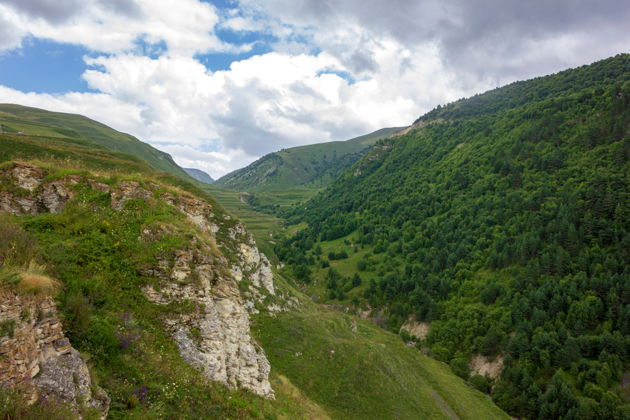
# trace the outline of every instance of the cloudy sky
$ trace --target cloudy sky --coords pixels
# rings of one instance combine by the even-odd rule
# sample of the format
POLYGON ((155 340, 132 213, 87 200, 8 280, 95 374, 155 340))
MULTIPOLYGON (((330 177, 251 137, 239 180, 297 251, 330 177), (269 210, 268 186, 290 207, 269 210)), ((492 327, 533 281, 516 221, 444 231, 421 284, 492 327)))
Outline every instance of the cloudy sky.
POLYGON ((215 178, 280 148, 325 141, 346 139, 384 127, 406 125, 435 106, 517 80, 543 75, 630 51, 630 2, 626 0, 218 0, 0 0, 0 101, 40 107, 56 111, 80 113, 131 134, 171 154, 181 166, 202 168, 215 178))

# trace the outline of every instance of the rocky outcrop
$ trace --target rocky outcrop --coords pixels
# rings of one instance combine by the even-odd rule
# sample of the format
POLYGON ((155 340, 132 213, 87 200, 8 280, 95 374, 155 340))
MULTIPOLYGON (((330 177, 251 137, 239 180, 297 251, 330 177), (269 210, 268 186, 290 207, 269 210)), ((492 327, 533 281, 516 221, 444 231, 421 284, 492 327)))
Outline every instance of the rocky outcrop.
POLYGON ((32 401, 50 399, 69 404, 78 412, 82 406, 97 409, 103 418, 107 415, 110 399, 104 391, 92 383, 88 368, 80 353, 71 346, 69 341, 64 335, 55 305, 51 298, 34 295, 23 296, 13 291, 2 288, 0 294, 0 386, 17 386, 24 390, 28 399, 32 401))
POLYGON ((208 232, 214 234, 219 231, 219 226, 214 221, 214 216, 212 205, 205 201, 193 197, 183 196, 176 196, 166 193, 168 194, 163 194, 161 198, 176 208, 181 212, 195 225, 205 232, 208 232))
POLYGON ((242 387, 266 398, 274 399, 274 393, 269 382, 270 365, 263 350, 256 343, 250 335, 249 316, 241 298, 236 280, 221 268, 227 264, 226 260, 219 256, 214 256, 212 250, 205 244, 192 244, 189 249, 176 251, 172 265, 165 263, 157 264, 163 268, 147 273, 160 278, 159 291, 150 286, 145 287, 143 291, 149 300, 157 304, 169 304, 175 302, 186 302, 190 310, 167 319, 165 323, 177 345, 184 360, 201 370, 211 380, 221 382, 232 388, 242 387))
POLYGON ((18 164, 16 163, 0 171, 3 178, 8 179, 17 187, 18 191, 10 191, 6 190, 0 191, 0 209, 15 215, 30 214, 36 214, 44 212, 56 213, 62 210, 68 200, 74 196, 73 190, 67 186, 78 182, 78 177, 70 175, 67 179, 44 182, 44 173, 40 168, 30 165, 18 164))
POLYGON ((122 210, 126 202, 131 199, 147 200, 152 197, 152 193, 148 190, 142 187, 140 183, 136 181, 122 181, 118 183, 118 187, 112 190, 110 194, 112 207, 117 210, 122 210))
POLYGON ((469 365, 471 375, 478 375, 485 376, 489 377, 493 379, 497 379, 500 375, 502 371, 504 366, 504 362, 503 357, 499 356, 492 360, 482 355, 476 355, 471 361, 469 365))
MULTIPOLYGON (((71 175, 52 181, 46 181, 45 173, 38 167, 22 164, 13 164, 0 169, 0 177, 18 187, 0 192, 0 209, 16 215, 61 211, 69 199, 75 196, 73 185, 81 184, 109 194, 112 208, 122 211, 129 200, 143 200, 151 203, 164 202, 178 209, 197 229, 189 247, 176 251, 170 258, 158 262, 155 266, 142 268, 144 276, 158 279, 159 291, 150 286, 143 289, 147 298, 157 304, 175 304, 187 307, 163 321, 185 361, 198 368, 211 380, 221 382, 232 388, 244 388, 271 400, 275 396, 269 381, 270 366, 264 352, 251 337, 248 311, 256 312, 256 304, 262 304, 266 297, 276 295, 270 263, 265 255, 259 252, 252 237, 241 224, 231 220, 226 214, 220 221, 211 203, 179 191, 169 189, 157 184, 126 180, 111 186, 83 176, 71 175), (249 280, 244 300, 241 295, 238 284, 245 279, 249 280), (218 244, 216 236, 221 228, 228 238, 218 244), (224 255, 230 255, 230 262, 224 255)), ((80 356, 75 350, 69 350, 60 358, 50 358, 36 364, 55 377, 42 376, 41 389, 54 389, 66 402, 85 398, 85 388, 89 383, 82 380, 75 381, 75 389, 60 382, 61 377, 74 378, 68 371, 75 368, 79 378, 89 377, 79 362, 80 356)), ((165 232, 152 232, 149 228, 141 233, 145 240, 150 241, 169 231, 170 227, 159 226, 165 232)), ((274 302, 268 305, 270 311, 279 311, 283 308, 274 302)), ((296 306, 296 301, 288 301, 289 305, 296 306)))

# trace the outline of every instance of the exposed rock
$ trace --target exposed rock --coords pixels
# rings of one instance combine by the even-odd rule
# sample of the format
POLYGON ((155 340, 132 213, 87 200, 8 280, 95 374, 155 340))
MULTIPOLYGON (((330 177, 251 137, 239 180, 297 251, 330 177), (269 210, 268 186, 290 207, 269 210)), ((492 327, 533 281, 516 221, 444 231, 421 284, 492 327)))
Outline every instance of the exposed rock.
POLYGON ((31 192, 35 191, 40 184, 44 176, 42 170, 34 166, 30 165, 25 165, 16 163, 13 168, 8 172, 12 175, 17 186, 31 192))
POLYGON ((498 356, 493 360, 491 360, 486 357, 482 355, 476 355, 471 361, 469 367, 470 367, 471 375, 476 375, 487 376, 491 378, 496 379, 499 377, 504 366, 504 361, 502 356, 498 356))
POLYGON ((7 334, 0 338, 0 386, 19 386, 25 390, 27 398, 31 401, 49 398, 70 404, 77 411, 82 404, 99 410, 103 418, 107 415, 110 399, 102 389, 92 384, 88 368, 80 353, 71 346, 69 340, 64 336, 62 326, 59 320, 54 302, 50 298, 33 295, 23 296, 6 289, 0 289, 0 324, 13 326, 9 329, 3 329, 7 334))
POLYGON ((52 213, 57 213, 61 211, 69 199, 75 195, 66 185, 64 181, 55 181, 44 185, 43 185, 41 193, 39 194, 41 202, 46 210, 52 213))
POLYGON ((252 283, 258 288, 264 287, 271 295, 275 295, 271 266, 266 256, 258 251, 257 247, 244 243, 240 243, 241 262, 252 283))
POLYGON ((401 326, 400 331, 405 330, 410 336, 415 337, 419 339, 425 339, 429 332, 430 328, 430 324, 426 322, 419 322, 410 319, 406 323, 401 326))
POLYGON ((201 370, 211 380, 221 382, 232 388, 242 387, 264 397, 274 399, 274 393, 268 379, 270 365, 263 350, 258 346, 250 335, 249 317, 246 306, 241 297, 236 280, 218 269, 225 261, 212 257, 211 249, 204 244, 199 247, 191 247, 187 250, 180 250, 175 252, 173 268, 159 274, 161 280, 159 292, 149 286, 142 289, 148 299, 157 304, 167 304, 173 302, 190 302, 195 309, 190 313, 181 314, 166 321, 167 327, 177 345, 184 360, 201 370))
POLYGON ((176 197, 171 194, 164 194, 162 197, 165 201, 175 207, 185 215, 191 222, 204 231, 214 234, 219 231, 219 226, 213 222, 214 215, 212 205, 202 200, 192 197, 182 196, 176 197))
POLYGON ((111 192, 111 204, 114 209, 121 210, 124 208, 124 203, 130 199, 138 199, 147 200, 152 197, 152 193, 148 190, 142 187, 138 181, 122 181, 118 183, 118 188, 113 189, 111 192))
MULTIPOLYGON (((250 336, 248 309, 252 314, 258 311, 251 300, 244 304, 237 284, 246 276, 251 282, 250 295, 260 303, 265 296, 261 291, 274 295, 273 275, 269 261, 256 247, 253 239, 241 224, 236 224, 228 233, 235 243, 228 245, 240 260, 228 270, 230 262, 197 236, 189 248, 175 252, 172 265, 168 260, 159 261, 155 266, 143 268, 144 275, 161 279, 160 291, 147 286, 143 290, 148 299, 157 304, 190 302, 192 310, 165 321, 167 327, 179 349, 183 359, 202 370, 209 379, 222 382, 232 388, 242 387, 264 397, 274 399, 274 393, 268 379, 270 366, 264 352, 250 336)), ((112 187, 93 180, 85 180, 73 175, 45 183, 45 173, 35 166, 13 164, 0 170, 0 176, 9 176, 24 192, 0 191, 0 209, 16 215, 49 212, 59 212, 74 195, 71 185, 81 183, 100 191, 110 193, 111 205, 115 210, 122 210, 129 199, 154 201, 154 193, 162 186, 124 180, 112 187)), ((28 366, 11 373, 0 366, 0 378, 5 377, 13 383, 25 384, 25 372, 34 395, 52 395, 75 404, 82 399, 89 405, 101 408, 108 406, 108 399, 98 390, 86 395, 90 388, 89 373, 79 353, 74 350, 61 331, 61 325, 57 323, 58 333, 50 342, 56 352, 42 351, 46 358, 22 363, 18 357, 11 366, 28 366), (39 372, 36 380, 31 378, 39 372)), ((191 196, 162 193, 160 198, 180 211, 199 229, 210 234, 213 242, 219 227, 211 204, 191 196)), ((145 228, 139 236, 150 241, 171 230, 168 226, 145 228)), ((272 310, 283 310, 276 304, 272 304, 272 310)))
POLYGON ((0 176, 9 177, 14 181, 16 185, 25 190, 24 194, 5 190, 0 192, 0 209, 15 215, 32 214, 37 214, 43 212, 57 213, 61 211, 68 200, 74 196, 74 192, 67 186, 76 182, 76 176, 69 176, 60 180, 56 180, 44 183, 44 172, 39 168, 31 165, 19 164, 16 163, 0 171, 0 176))

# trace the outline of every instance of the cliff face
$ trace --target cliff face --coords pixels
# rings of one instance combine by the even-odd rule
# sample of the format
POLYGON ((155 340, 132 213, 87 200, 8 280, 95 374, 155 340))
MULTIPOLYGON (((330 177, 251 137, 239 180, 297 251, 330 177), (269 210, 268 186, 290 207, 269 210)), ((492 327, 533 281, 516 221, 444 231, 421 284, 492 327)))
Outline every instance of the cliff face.
MULTIPOLYGON (((253 239, 242 226, 226 215, 219 217, 211 204, 192 195, 156 184, 122 180, 114 185, 108 185, 86 176, 70 175, 49 182, 42 169, 32 165, 14 164, 0 169, 0 175, 5 181, 9 179, 16 188, 4 188, 0 193, 0 209, 15 215, 62 211, 65 205, 74 195, 74 186, 89 187, 109 194, 112 208, 120 211, 130 199, 167 203, 177 209, 188 222, 194 232, 188 246, 176 250, 151 266, 139 268, 145 277, 154 279, 153 283, 143 288, 143 292, 149 301, 158 305, 167 305, 175 302, 193 309, 158 320, 173 339, 185 361, 197 368, 210 380, 221 382, 232 388, 245 388, 263 397, 273 399, 274 393, 269 382, 270 365, 263 350, 251 337, 248 312, 266 308, 273 311, 282 310, 283 301, 277 294, 269 261, 259 252, 253 239)), ((63 359, 58 357, 50 360, 51 371, 74 370, 87 373, 87 366, 63 362, 80 359, 79 352, 68 350, 63 359)), ((145 228, 139 233, 143 241, 151 242, 175 227, 170 226, 145 228)), ((25 372, 36 374, 31 361, 22 363, 30 367, 23 372, 18 369, 16 359, 11 359, 11 369, 21 376, 25 372)), ((53 343, 61 339, 69 346, 61 331, 61 324, 57 322, 53 343)), ((22 334, 13 339, 16 347, 24 346, 22 334)), ((14 312, 21 313, 24 302, 16 301, 14 312)), ((62 395, 71 394, 64 388, 58 387, 53 391, 62 395)), ((79 395, 85 387, 73 393, 79 395)), ((72 378, 72 373, 64 376, 72 378)))
POLYGON ((268 379, 270 367, 264 352, 250 336, 249 317, 236 281, 229 273, 220 269, 228 262, 214 257, 207 244, 199 243, 197 248, 194 244, 188 249, 176 251, 172 267, 165 261, 150 274, 159 278, 159 292, 149 285, 143 290, 148 299, 157 304, 167 304, 186 301, 193 305, 195 309, 191 312, 167 319, 165 324, 178 347, 182 356, 187 362, 201 370, 209 379, 221 382, 233 388, 242 387, 267 398, 273 398, 274 394, 268 379))
POLYGON ((92 383, 87 365, 78 351, 74 349, 64 335, 54 302, 50 298, 36 295, 21 295, 7 288, 0 288, 0 360, 0 386, 19 386, 31 401, 52 399, 69 404, 77 409, 82 405, 99 410, 103 418, 107 415, 110 400, 106 393, 100 388, 92 383))

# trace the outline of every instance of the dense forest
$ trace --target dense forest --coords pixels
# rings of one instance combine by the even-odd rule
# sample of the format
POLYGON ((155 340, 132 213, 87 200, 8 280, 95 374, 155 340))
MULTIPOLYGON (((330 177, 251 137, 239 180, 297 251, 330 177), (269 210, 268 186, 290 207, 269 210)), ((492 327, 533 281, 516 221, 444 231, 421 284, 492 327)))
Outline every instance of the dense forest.
POLYGON ((327 273, 328 300, 386 311, 387 327, 395 331, 409 318, 430 323, 429 335, 421 342, 435 358, 449 363, 455 372, 491 395, 497 404, 513 416, 547 419, 630 418, 628 387, 622 387, 630 359, 630 57, 624 54, 590 65, 511 85, 434 109, 416 121, 416 129, 401 137, 379 141, 369 153, 308 203, 290 210, 284 215, 293 223, 306 222, 308 226, 276 245, 277 254, 306 285, 316 273, 327 273), (505 366, 498 380, 469 375, 468 362, 473 354, 504 357, 505 366), (370 251, 356 264, 356 276, 344 278, 327 265, 354 253, 359 249, 370 251), (320 245, 343 238, 342 251, 327 256, 320 245))

